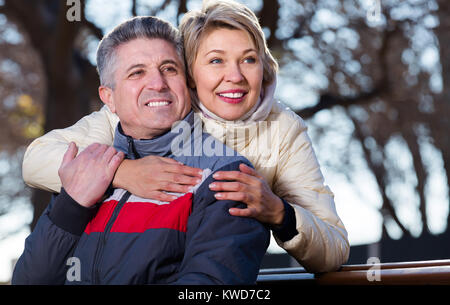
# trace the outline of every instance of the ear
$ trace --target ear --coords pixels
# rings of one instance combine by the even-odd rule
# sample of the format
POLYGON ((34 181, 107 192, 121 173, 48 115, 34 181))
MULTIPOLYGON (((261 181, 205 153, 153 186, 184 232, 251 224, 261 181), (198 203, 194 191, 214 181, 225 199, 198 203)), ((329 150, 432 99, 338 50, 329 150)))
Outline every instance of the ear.
POLYGON ((114 113, 116 112, 115 107, 115 105, 113 95, 113 91, 111 88, 104 86, 100 86, 99 89, 98 88, 100 98, 104 104, 108 106, 111 112, 114 113))

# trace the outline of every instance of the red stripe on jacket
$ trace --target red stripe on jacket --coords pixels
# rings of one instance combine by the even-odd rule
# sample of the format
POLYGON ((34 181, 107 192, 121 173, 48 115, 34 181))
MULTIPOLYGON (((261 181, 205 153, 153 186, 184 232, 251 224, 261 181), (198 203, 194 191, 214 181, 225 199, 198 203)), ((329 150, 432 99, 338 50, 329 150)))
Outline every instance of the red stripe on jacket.
POLYGON ((86 227, 84 233, 89 234, 92 232, 102 232, 104 231, 108 221, 110 218, 114 210, 118 203, 118 201, 116 200, 112 200, 104 202, 103 202, 98 211, 97 212, 96 216, 90 221, 86 227))
MULTIPOLYGON (((193 193, 187 193, 167 204, 157 204, 149 202, 126 202, 122 208, 116 220, 111 228, 111 232, 134 233, 142 233, 149 229, 165 228, 177 230, 182 232, 186 232, 188 219, 192 209, 192 203, 193 193)), ((112 200, 103 203, 96 215, 86 227, 85 232, 87 234, 94 232, 103 232, 114 210, 117 205, 118 201, 112 200)))

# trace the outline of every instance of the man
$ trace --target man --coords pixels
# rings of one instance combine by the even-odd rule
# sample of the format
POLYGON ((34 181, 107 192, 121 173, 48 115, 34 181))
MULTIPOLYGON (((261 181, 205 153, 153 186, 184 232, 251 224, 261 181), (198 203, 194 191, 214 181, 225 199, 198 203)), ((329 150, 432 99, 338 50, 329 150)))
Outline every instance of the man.
MULTIPOLYGON (((12 280, 14 284, 243 284, 255 282, 261 261, 269 242, 269 231, 260 223, 253 219, 230 216, 228 208, 245 206, 241 203, 227 200, 217 201, 208 186, 213 180, 209 173, 219 170, 237 170, 240 163, 251 164, 244 158, 232 153, 208 156, 195 154, 196 145, 209 136, 194 131, 194 115, 191 109, 184 68, 182 47, 178 31, 168 23, 153 17, 137 17, 121 24, 101 41, 97 54, 97 61, 101 82, 99 93, 101 99, 121 120, 115 131, 114 148, 98 144, 91 145, 76 157, 77 147, 71 143, 59 169, 63 190, 51 203, 26 241, 24 252, 17 263, 12 280), (176 195, 176 199, 170 202, 156 201, 138 197, 123 189, 107 189, 124 154, 129 158, 134 159, 153 154, 172 158, 187 165, 203 169, 203 180, 190 192, 176 195), (176 121, 175 130, 183 130, 179 134, 169 131, 176 121), (107 194, 101 204, 96 204, 107 190, 107 194), (80 269, 69 269, 73 262, 80 269)), ((218 141, 213 141, 214 150, 228 148, 218 141)))

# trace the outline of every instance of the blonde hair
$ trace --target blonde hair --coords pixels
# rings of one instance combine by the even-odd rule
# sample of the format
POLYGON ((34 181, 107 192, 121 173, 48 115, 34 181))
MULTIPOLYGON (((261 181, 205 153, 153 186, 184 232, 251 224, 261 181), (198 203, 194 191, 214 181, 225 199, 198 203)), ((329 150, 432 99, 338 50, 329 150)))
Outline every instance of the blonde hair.
POLYGON ((242 4, 234 1, 226 0, 210 0, 208 1, 203 1, 203 8, 199 11, 190 11, 183 16, 179 27, 183 40, 185 52, 185 57, 188 69, 188 78, 193 82, 192 70, 202 38, 212 29, 223 28, 237 29, 246 31, 252 39, 258 51, 263 63, 263 87, 273 82, 276 76, 278 69, 278 65, 269 50, 266 42, 264 34, 256 16, 249 8, 242 4))

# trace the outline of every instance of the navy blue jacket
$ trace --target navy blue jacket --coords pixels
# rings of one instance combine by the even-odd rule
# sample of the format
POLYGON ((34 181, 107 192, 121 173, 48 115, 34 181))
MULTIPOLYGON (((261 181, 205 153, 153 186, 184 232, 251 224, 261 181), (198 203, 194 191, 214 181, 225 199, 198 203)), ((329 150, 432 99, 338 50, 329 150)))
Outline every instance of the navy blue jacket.
MULTIPOLYGON (((227 210, 232 207, 246 207, 242 202, 215 199, 214 194, 207 186, 214 180, 210 174, 193 192, 178 194, 178 198, 171 202, 161 202, 140 198, 122 189, 111 190, 105 201, 94 208, 83 208, 63 190, 51 202, 39 220, 34 230, 26 240, 25 249, 17 263, 13 275, 12 284, 250 284, 255 283, 260 265, 269 243, 269 230, 255 219, 231 216, 227 210), (75 264, 79 265, 78 273, 74 268, 75 264)), ((187 165, 208 169, 214 172, 220 170, 237 170, 241 162, 251 166, 249 161, 235 152, 231 154, 222 142, 211 140, 209 135, 194 131, 194 121, 192 112, 182 121, 190 128, 190 133, 183 129, 179 134, 170 132, 151 140, 136 140, 124 135, 119 126, 116 131, 115 148, 124 151, 128 158, 137 158, 152 154, 173 158, 187 165), (228 154, 208 156, 194 152, 206 138, 216 153, 219 147, 228 154), (175 152, 173 143, 177 143, 179 150, 175 152)))

